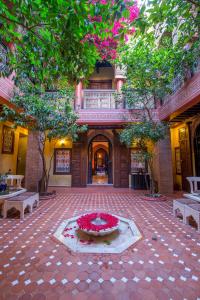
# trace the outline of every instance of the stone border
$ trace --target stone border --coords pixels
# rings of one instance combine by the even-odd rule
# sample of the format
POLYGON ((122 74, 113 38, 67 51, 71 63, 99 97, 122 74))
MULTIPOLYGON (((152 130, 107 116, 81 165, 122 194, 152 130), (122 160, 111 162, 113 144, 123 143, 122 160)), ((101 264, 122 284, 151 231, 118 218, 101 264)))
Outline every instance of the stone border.
POLYGON ((0 200, 3 199, 8 199, 16 196, 27 191, 27 190, 23 188, 19 190, 12 193, 7 194, 3 195, 0 195, 0 200))
POLYGON ((82 246, 80 251, 80 246, 77 242, 75 238, 73 241, 73 246, 69 245, 66 240, 62 233, 69 223, 75 221, 81 216, 77 216, 66 220, 62 222, 56 231, 53 236, 71 250, 77 253, 102 253, 100 254, 109 253, 113 253, 118 254, 116 253, 121 253, 128 248, 138 241, 142 238, 142 236, 138 228, 134 222, 126 218, 121 217, 113 214, 113 216, 117 217, 121 221, 128 223, 130 229, 132 233, 133 237, 130 241, 130 239, 120 245, 113 247, 108 248, 104 245, 101 246, 101 248, 90 248, 92 247, 86 245, 82 246))

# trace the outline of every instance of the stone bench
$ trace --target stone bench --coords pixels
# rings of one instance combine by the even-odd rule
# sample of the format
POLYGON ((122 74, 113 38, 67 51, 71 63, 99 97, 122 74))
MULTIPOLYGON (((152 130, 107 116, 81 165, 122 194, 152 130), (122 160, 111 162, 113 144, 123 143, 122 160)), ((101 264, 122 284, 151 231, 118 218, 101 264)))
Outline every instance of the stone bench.
POLYGON ((193 218, 197 224, 197 229, 199 233, 200 231, 200 204, 196 204, 198 203, 194 204, 188 204, 185 210, 185 224, 189 224, 189 218, 192 217, 193 217, 193 218))
POLYGON ((7 213, 9 209, 14 208, 20 211, 20 218, 23 219, 24 217, 24 212, 27 207, 28 207, 30 214, 32 211, 35 204, 37 208, 38 204, 39 206, 39 194, 37 193, 29 192, 25 192, 15 197, 4 199, 3 216, 5 218, 7 217, 7 213))
POLYGON ((11 174, 7 175, 7 176, 5 180, 7 185, 11 187, 17 186, 15 187, 19 188, 22 188, 22 180, 24 179, 24 175, 14 175, 11 174))
POLYGON ((190 185, 190 192, 191 194, 198 193, 196 194, 200 193, 200 189, 198 187, 198 182, 200 186, 200 177, 194 176, 190 176, 192 177, 186 177, 186 178, 188 181, 190 185))
POLYGON ((178 217, 178 214, 181 213, 183 217, 183 222, 186 223, 185 216, 185 211, 188 205, 190 204, 194 204, 198 203, 194 200, 183 198, 179 198, 181 199, 177 199, 173 201, 173 215, 176 217, 178 217))
POLYGON ((199 190, 200 182, 200 177, 196 177, 195 176, 191 177, 186 177, 186 178, 188 181, 190 185, 190 193, 184 194, 183 196, 196 201, 199 202, 200 202, 200 188, 199 190))
POLYGON ((199 194, 195 193, 191 194, 192 193, 186 193, 188 194, 183 194, 183 196, 189 199, 196 201, 197 204, 199 202, 200 204, 200 192, 199 194))

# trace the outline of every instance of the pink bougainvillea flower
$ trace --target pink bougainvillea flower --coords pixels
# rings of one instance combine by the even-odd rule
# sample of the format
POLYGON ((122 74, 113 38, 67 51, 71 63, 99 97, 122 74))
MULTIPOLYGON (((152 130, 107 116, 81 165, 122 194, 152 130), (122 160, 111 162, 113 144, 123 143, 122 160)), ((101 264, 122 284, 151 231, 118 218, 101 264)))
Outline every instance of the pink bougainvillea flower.
POLYGON ((138 19, 139 13, 139 8, 135 5, 128 7, 129 13, 129 18, 130 22, 133 22, 137 17, 138 19))
POLYGON ((129 34, 134 34, 135 32, 135 28, 133 27, 129 29, 129 34))
POLYGON ((125 39, 125 43, 128 43, 129 39, 129 35, 127 34, 125 34, 124 39, 125 39))
MULTIPOLYGON (((129 39, 128 35, 134 34, 135 30, 133 27, 130 28, 132 22, 138 17, 139 13, 139 9, 137 6, 137 1, 129 0, 124 0, 123 2, 125 5, 125 9, 128 13, 128 17, 121 17, 115 16, 115 21, 114 19, 113 24, 108 22, 108 26, 104 30, 107 34, 107 38, 100 38, 97 34, 89 33, 81 40, 81 43, 89 42, 95 46, 102 60, 112 60, 116 59, 117 55, 117 50, 119 43, 119 36, 123 36, 126 43, 129 39)), ((115 0, 88 0, 88 4, 98 5, 99 4, 112 6, 110 5, 118 5, 118 2, 115 0)), ((103 19, 99 12, 98 15, 93 16, 89 15, 88 18, 91 23, 96 23, 94 22, 102 23, 103 19)), ((96 28, 97 24, 94 24, 94 28, 96 28)), ((119 8, 120 10, 120 5, 119 8)))
POLYGON ((112 31, 113 35, 118 35, 119 33, 119 31, 122 27, 123 29, 123 26, 119 21, 115 21, 114 23, 114 27, 113 25, 112 31))
POLYGON ((102 22, 102 16, 93 16, 93 17, 89 15, 88 18, 90 21, 91 22, 100 22, 98 23, 102 22))

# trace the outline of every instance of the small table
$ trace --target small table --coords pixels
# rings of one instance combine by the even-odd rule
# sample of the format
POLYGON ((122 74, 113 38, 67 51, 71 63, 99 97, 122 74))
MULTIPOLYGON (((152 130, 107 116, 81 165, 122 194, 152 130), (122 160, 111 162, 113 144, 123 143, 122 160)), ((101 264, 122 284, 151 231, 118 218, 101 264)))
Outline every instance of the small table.
POLYGON ((25 192, 17 196, 10 198, 4 200, 3 215, 4 218, 8 217, 7 216, 7 211, 12 208, 15 208, 20 211, 20 218, 23 219, 24 217, 24 212, 27 206, 29 208, 29 212, 31 213, 33 209, 33 206, 36 205, 36 208, 39 204, 39 194, 37 193, 29 192, 25 192))
POLYGON ((190 204, 186 206, 185 213, 185 223, 188 224, 189 224, 189 217, 191 217, 192 216, 194 220, 195 220, 197 224, 197 229, 199 233, 200 231, 200 204, 190 204))
POLYGON ((196 204, 196 201, 189 199, 183 198, 179 198, 181 199, 177 199, 173 201, 173 215, 176 217, 178 217, 178 214, 181 213, 183 217, 183 222, 186 223, 185 215, 185 211, 187 207, 187 205, 192 204, 196 204))

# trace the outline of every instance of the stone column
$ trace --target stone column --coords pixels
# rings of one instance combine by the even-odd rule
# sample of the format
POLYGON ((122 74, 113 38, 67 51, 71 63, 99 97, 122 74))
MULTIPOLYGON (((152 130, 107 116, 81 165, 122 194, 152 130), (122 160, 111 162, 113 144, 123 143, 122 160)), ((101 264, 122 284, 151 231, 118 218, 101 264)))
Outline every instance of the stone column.
POLYGON ((30 132, 28 136, 27 150, 26 159, 25 181, 25 188, 29 191, 33 191, 38 192, 39 190, 39 182, 42 176, 42 163, 40 155, 38 149, 38 142, 37 140, 38 136, 36 132, 30 132))
POLYGON ((121 91, 124 81, 123 79, 115 79, 117 80, 116 83, 117 92, 121 92, 121 91))
POLYGON ((82 107, 82 91, 83 85, 81 80, 76 86, 75 97, 75 110, 80 110, 82 107))
POLYGON ((156 175, 156 179, 158 183, 158 191, 163 194, 169 194, 173 193, 173 173, 172 158, 171 145, 170 136, 168 133, 168 136, 163 140, 158 143, 155 148, 154 169, 156 175))
MULTIPOLYGON (((116 88, 118 93, 121 93, 121 90, 125 80, 126 80, 126 68, 125 66, 121 67, 120 67, 116 65, 115 68, 115 76, 116 88)), ((123 99, 121 99, 120 103, 119 103, 117 108, 125 108, 125 104, 123 99)))

